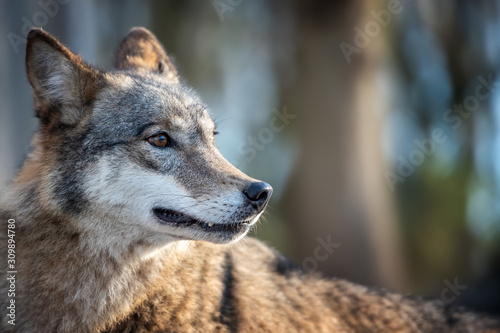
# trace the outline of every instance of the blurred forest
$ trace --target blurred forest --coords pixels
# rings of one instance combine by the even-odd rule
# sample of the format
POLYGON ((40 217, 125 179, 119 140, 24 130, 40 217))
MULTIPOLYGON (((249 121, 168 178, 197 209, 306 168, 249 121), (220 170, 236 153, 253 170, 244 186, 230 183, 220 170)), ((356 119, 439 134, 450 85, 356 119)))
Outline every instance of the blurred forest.
POLYGON ((452 299, 455 304, 500 314, 500 83, 500 0, 349 0, 268 0, 100 1, 66 0, 0 1, 0 172, 0 184, 5 185, 21 164, 37 125, 33 112, 33 102, 24 67, 24 38, 30 26, 41 26, 86 60, 103 68, 111 68, 114 49, 132 26, 145 26, 155 33, 175 60, 183 76, 202 96, 218 123, 217 144, 226 158, 249 175, 269 182, 276 189, 266 216, 253 233, 305 267, 365 284, 388 287, 400 291, 441 298, 451 282, 465 287, 452 299))

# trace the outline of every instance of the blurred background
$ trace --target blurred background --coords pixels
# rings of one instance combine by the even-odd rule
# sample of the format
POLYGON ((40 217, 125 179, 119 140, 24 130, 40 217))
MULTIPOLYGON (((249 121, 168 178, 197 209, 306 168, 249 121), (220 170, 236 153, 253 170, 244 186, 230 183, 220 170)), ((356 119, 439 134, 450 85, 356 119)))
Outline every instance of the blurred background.
POLYGON ((468 306, 478 310, 500 314, 500 84, 496 84, 500 67, 500 0, 443 0, 335 0, 238 0, 118 1, 48 0, 16 1, 0 0, 0 185, 5 186, 22 163, 38 123, 34 117, 32 95, 24 69, 25 37, 30 26, 41 26, 90 63, 111 69, 115 48, 132 26, 145 26, 155 33, 175 60, 185 80, 198 91, 217 120, 220 134, 215 141, 225 157, 245 172, 272 184, 275 190, 270 206, 254 235, 291 257, 299 266, 361 283, 439 298, 447 304, 468 306))

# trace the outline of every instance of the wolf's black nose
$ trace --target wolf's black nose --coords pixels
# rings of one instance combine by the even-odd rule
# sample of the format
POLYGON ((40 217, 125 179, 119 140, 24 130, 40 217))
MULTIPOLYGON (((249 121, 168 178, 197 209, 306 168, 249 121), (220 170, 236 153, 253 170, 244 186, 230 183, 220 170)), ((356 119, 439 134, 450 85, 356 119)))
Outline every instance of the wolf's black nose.
POLYGON ((249 199, 254 206, 259 209, 263 208, 268 202, 270 198, 273 191, 272 187, 268 183, 262 182, 252 182, 247 188, 244 192, 245 196, 249 199))

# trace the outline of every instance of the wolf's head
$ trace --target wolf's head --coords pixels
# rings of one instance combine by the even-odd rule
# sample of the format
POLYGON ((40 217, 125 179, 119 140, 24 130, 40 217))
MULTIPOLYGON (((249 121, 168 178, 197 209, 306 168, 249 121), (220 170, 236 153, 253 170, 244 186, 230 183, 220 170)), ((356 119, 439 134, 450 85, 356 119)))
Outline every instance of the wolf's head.
POLYGON ((40 29, 32 29, 28 36, 26 61, 29 80, 34 90, 36 114, 40 120, 40 129, 33 158, 40 164, 39 186, 46 206, 77 221, 76 227, 86 232, 102 232, 158 242, 163 240, 194 239, 223 243, 235 240, 245 235, 266 207, 272 192, 270 185, 248 177, 223 158, 214 144, 215 125, 206 107, 193 90, 182 83, 175 67, 156 38, 146 29, 136 28, 129 33, 120 45, 116 55, 115 70, 106 72, 91 67, 48 34, 40 29))

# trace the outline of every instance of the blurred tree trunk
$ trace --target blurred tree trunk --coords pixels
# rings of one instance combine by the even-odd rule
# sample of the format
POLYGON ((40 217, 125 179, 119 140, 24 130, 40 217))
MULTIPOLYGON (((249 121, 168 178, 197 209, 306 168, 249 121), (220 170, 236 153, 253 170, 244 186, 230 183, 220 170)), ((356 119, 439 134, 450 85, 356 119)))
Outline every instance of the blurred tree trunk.
POLYGON ((290 182, 284 202, 287 222, 293 225, 295 250, 294 259, 300 263, 307 258, 314 258, 315 249, 320 245, 318 238, 341 244, 326 260, 316 258, 318 269, 329 274, 368 284, 379 284, 396 288, 400 287, 402 270, 390 193, 383 176, 385 170, 381 152, 380 133, 383 117, 384 97, 377 93, 375 79, 379 57, 377 45, 383 42, 383 31, 359 54, 353 54, 350 65, 339 48, 341 42, 353 43, 355 26, 365 29, 366 14, 375 6, 375 1, 295 1, 295 9, 298 23, 296 40, 298 53, 298 79, 288 92, 284 103, 297 118, 296 123, 302 145, 300 158, 290 182))

